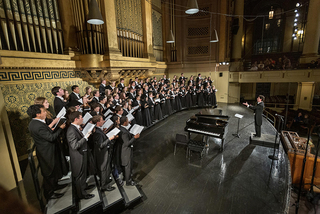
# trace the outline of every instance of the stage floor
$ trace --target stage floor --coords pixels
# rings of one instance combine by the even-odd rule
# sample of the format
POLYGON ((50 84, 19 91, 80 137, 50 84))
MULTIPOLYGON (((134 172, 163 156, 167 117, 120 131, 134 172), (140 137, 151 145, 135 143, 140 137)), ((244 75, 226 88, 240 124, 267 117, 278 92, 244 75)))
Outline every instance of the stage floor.
MULTIPOLYGON (((267 156, 273 153, 273 149, 265 147, 249 144, 250 133, 254 132, 253 113, 250 109, 237 105, 219 104, 218 108, 213 110, 213 114, 218 114, 218 109, 223 110, 221 114, 230 116, 228 133, 226 138, 223 152, 219 152, 220 144, 210 137, 208 153, 200 163, 197 153, 193 153, 190 165, 186 157, 186 148, 182 146, 177 146, 177 154, 173 155, 175 137, 177 133, 185 134, 184 129, 187 119, 192 115, 200 111, 201 109, 186 110, 175 114, 142 133, 141 138, 134 143, 134 179, 139 182, 146 197, 144 201, 130 210, 125 211, 124 213, 215 213, 250 213, 254 214, 273 213, 283 213, 288 210, 288 205, 290 197, 290 190, 289 161, 281 145, 278 155, 279 161, 271 161, 267 156), (240 139, 233 136, 237 129, 238 119, 233 116, 237 113, 245 115, 240 122, 240 139)), ((264 119, 261 133, 275 135, 275 129, 264 119)))

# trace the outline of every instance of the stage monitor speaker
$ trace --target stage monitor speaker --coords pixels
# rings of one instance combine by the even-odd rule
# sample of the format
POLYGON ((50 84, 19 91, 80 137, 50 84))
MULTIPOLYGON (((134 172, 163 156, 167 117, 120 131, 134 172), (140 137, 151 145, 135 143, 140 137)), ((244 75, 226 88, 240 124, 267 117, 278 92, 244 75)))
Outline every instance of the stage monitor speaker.
POLYGON ((231 31, 232 29, 232 34, 235 35, 238 33, 239 27, 239 18, 235 18, 232 20, 232 24, 231 31))

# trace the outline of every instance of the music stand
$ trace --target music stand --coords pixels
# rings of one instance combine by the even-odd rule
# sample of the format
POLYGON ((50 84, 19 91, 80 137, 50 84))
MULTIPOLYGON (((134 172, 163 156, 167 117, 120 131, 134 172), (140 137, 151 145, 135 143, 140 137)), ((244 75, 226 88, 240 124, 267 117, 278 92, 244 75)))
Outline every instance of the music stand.
POLYGON ((240 138, 239 131, 240 118, 241 120, 243 117, 243 115, 237 114, 235 114, 235 117, 239 119, 238 120, 237 133, 232 135, 239 138, 240 138))

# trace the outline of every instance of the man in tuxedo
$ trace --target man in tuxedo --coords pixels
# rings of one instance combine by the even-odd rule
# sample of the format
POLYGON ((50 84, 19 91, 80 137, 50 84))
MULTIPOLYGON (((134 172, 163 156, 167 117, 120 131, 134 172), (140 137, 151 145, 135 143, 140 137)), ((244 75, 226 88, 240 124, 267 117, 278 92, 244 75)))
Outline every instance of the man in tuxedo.
POLYGON ((202 80, 201 74, 199 73, 197 78, 196 79, 196 84, 199 84, 199 81, 202 80))
POLYGON ((184 81, 182 80, 186 81, 186 77, 184 77, 184 73, 181 73, 181 76, 179 78, 179 82, 180 84, 184 81))
POLYGON ((254 110, 255 116, 254 115, 255 123, 255 128, 256 134, 253 135, 256 137, 261 137, 261 133, 262 117, 264 106, 264 101, 265 97, 263 95, 259 95, 257 98, 257 105, 255 106, 250 105, 246 102, 247 103, 242 103, 251 109, 254 110))
POLYGON ((93 125, 94 124, 96 124, 96 130, 94 134, 93 133, 94 150, 94 154, 96 165, 98 170, 98 174, 100 178, 101 190, 104 191, 111 191, 115 189, 116 188, 108 184, 112 181, 109 179, 111 172, 111 168, 112 150, 110 150, 111 144, 113 144, 113 139, 114 139, 118 136, 111 136, 109 139, 106 135, 102 127, 105 122, 102 116, 101 115, 97 115, 92 118, 93 125))
POLYGON ((38 105, 33 105, 28 108, 27 113, 32 119, 29 125, 29 130, 32 137, 36 146, 36 153, 39 163, 43 177, 43 183, 44 195, 46 199, 54 199, 62 197, 64 194, 54 193, 54 189, 55 190, 62 188, 58 186, 58 180, 62 177, 61 160, 62 155, 58 144, 59 135, 65 127, 65 123, 61 125, 56 132, 52 132, 52 131, 48 126, 45 121, 47 112, 44 106, 37 104, 38 105))
POLYGON ((67 103, 68 102, 65 102, 63 97, 62 96, 64 95, 64 91, 61 87, 57 86, 51 89, 53 90, 51 90, 52 94, 55 96, 54 103, 54 108, 56 115, 58 114, 63 107, 66 107, 67 103))
POLYGON ((107 103, 107 98, 104 96, 100 96, 99 98, 99 102, 102 115, 103 114, 107 111, 107 107, 105 105, 106 101, 107 103))
POLYGON ((109 89, 112 93, 114 91, 115 87, 115 81, 112 81, 111 84, 106 87, 106 89, 109 89))
POLYGON ((69 107, 81 105, 82 103, 78 101, 81 99, 79 86, 77 85, 73 85, 71 88, 72 92, 69 97, 69 105, 68 105, 69 107))
POLYGON ((132 100, 136 99, 135 98, 134 89, 133 88, 129 88, 128 98, 132 100))
POLYGON ((128 186, 133 186, 137 184, 132 180, 132 174, 131 176, 132 171, 132 167, 133 147, 133 141, 141 136, 138 134, 134 136, 128 131, 126 127, 129 125, 128 118, 124 116, 120 118, 120 130, 119 139, 121 146, 122 144, 121 155, 121 164, 124 168, 126 184, 128 186))
POLYGON ((125 86, 124 83, 124 79, 122 78, 121 77, 120 82, 117 87, 118 87, 119 91, 122 92, 122 90, 123 90, 125 86))
POLYGON ((80 125, 82 125, 83 121, 81 112, 76 111, 69 114, 69 119, 71 123, 67 131, 67 139, 69 146, 70 160, 73 179, 75 186, 78 199, 89 199, 95 196, 93 194, 89 194, 85 191, 94 187, 92 186, 87 186, 86 182, 87 174, 87 153, 88 147, 87 143, 88 139, 92 132, 87 133, 85 137, 80 130, 80 125))
POLYGON ((106 80, 102 80, 102 81, 99 87, 99 91, 100 95, 105 95, 106 84, 106 80))

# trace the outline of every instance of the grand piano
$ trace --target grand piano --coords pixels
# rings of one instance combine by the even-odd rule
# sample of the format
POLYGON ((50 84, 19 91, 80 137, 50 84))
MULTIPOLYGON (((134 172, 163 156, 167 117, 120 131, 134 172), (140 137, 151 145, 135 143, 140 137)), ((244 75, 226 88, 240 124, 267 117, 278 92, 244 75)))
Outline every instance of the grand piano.
POLYGON ((228 131, 228 124, 229 116, 221 115, 212 115, 208 113, 210 112, 206 112, 202 113, 196 114, 195 115, 191 117, 187 120, 185 129, 188 133, 188 137, 190 140, 190 137, 191 133, 195 133, 200 134, 211 137, 222 139, 220 151, 223 151, 224 145, 224 141, 228 131))

